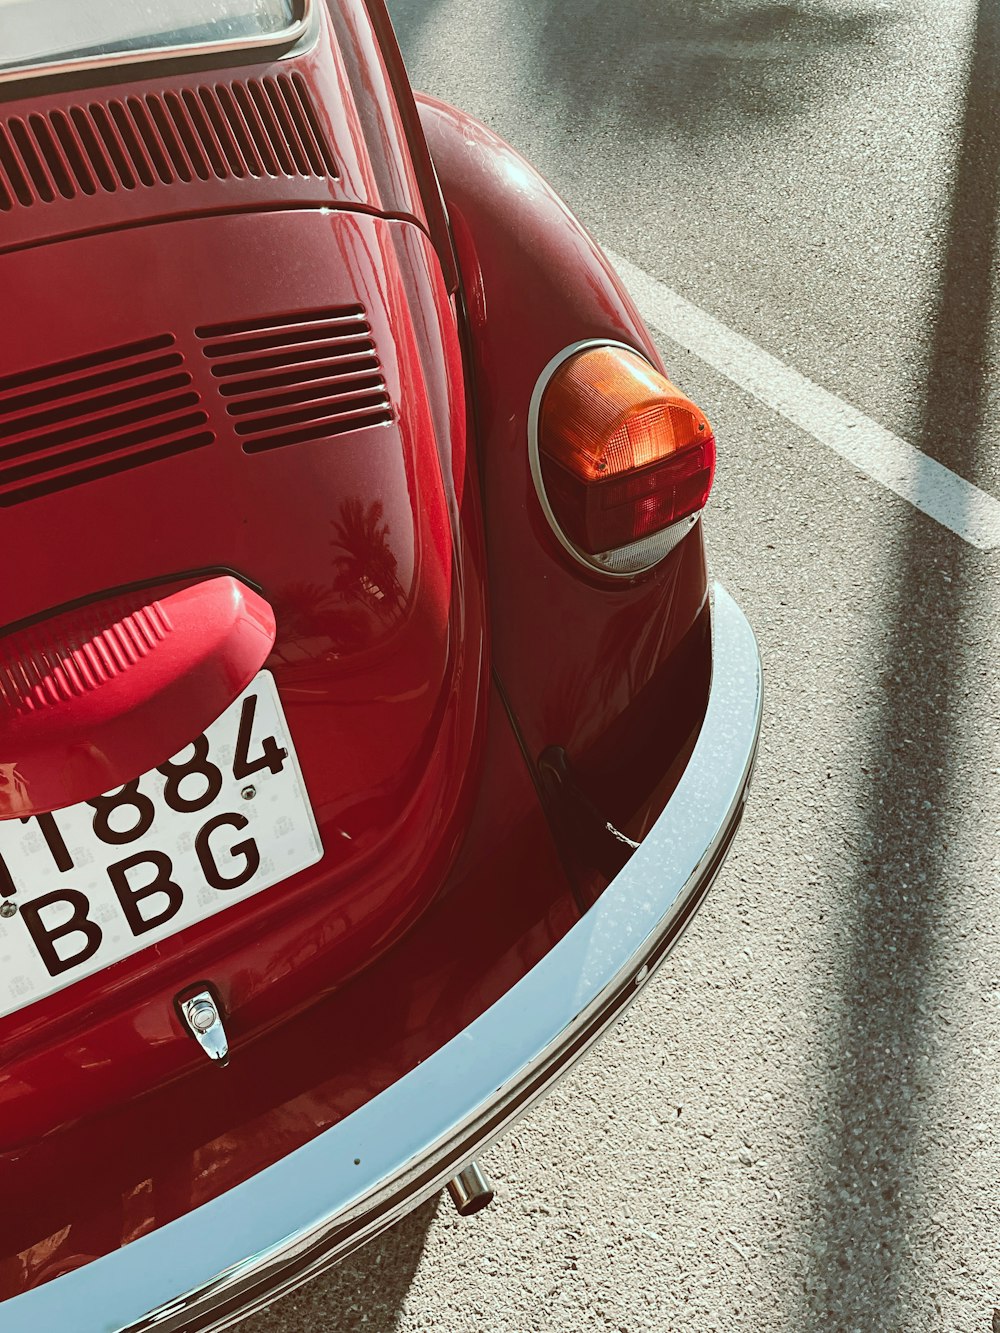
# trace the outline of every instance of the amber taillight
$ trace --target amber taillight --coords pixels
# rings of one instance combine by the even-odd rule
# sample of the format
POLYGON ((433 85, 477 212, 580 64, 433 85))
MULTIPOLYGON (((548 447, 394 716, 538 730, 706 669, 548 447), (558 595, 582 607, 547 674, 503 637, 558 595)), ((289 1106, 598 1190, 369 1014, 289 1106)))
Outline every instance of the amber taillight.
POLYGON ((538 471, 543 502, 563 541, 589 563, 614 572, 634 572, 662 558, 672 546, 661 534, 698 514, 707 500, 714 474, 716 453, 713 432, 700 409, 638 353, 616 345, 597 345, 575 352, 559 364, 545 385, 539 405, 537 425, 538 471))

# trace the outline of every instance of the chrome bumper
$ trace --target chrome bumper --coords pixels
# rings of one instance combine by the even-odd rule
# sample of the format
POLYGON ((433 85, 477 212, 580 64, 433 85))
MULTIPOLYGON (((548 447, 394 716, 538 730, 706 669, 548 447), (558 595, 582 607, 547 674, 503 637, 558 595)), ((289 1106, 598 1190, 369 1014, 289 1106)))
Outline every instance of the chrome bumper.
POLYGON ((735 601, 717 584, 713 593, 713 676, 707 712, 697 743, 673 797, 632 858, 592 908, 528 974, 452 1041, 352 1115, 253 1178, 183 1217, 86 1266, 1 1305, 0 1326, 6 1333, 72 1328, 77 1333, 183 1333, 227 1327, 351 1252, 431 1195, 499 1134, 578 1058, 625 1008, 675 942, 721 865, 745 801, 760 723, 761 689, 760 662, 753 633, 735 601))

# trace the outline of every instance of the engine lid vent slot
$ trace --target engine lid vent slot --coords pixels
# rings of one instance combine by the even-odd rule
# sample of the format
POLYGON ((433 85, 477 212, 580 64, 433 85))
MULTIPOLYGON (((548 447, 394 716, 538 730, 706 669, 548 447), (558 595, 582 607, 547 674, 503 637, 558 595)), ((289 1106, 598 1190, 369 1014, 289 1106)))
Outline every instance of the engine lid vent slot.
POLYGON ((172 334, 161 335, 94 352, 0 378, 0 506, 8 506, 214 443, 214 434, 172 334))
POLYGON ((317 440, 392 421, 392 408, 377 352, 363 306, 353 306, 309 311, 235 323, 204 326, 196 330, 229 415, 245 452, 255 453, 297 443, 317 440))
POLYGON ((0 210, 137 188, 218 179, 297 177, 338 179, 338 168, 306 82, 297 72, 261 78, 181 88, 0 119, 0 210))

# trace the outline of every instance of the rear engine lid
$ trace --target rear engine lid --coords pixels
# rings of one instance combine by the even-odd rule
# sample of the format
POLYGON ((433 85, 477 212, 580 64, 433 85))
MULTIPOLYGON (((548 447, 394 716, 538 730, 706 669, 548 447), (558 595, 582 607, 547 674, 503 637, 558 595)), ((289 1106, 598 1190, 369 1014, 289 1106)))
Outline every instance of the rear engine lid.
MULTIPOLYGON (((412 224, 364 215, 310 211, 193 219, 72 240, 0 258, 0 283, 20 321, 3 335, 0 383, 0 522, 20 575, 0 586, 0 625, 42 622, 69 603, 98 605, 107 592, 232 578, 274 613, 274 644, 263 663, 276 685, 324 853, 314 865, 176 934, 165 926, 142 933, 130 955, 0 1020, 11 1064, 24 1057, 19 1094, 3 1105, 8 1142, 105 1103, 112 1088, 139 1090, 200 1058, 172 1007, 179 986, 208 979, 220 996, 234 1043, 333 988, 384 950, 431 900, 459 841, 483 683, 483 607, 472 552, 479 536, 458 523, 465 467, 465 410, 456 330, 436 257, 424 233, 412 224)), ((162 712, 140 763, 163 764, 189 737, 162 712)), ((64 804, 100 795, 102 781, 67 783, 64 804)), ((245 682, 235 674, 211 710, 235 699, 245 682)))

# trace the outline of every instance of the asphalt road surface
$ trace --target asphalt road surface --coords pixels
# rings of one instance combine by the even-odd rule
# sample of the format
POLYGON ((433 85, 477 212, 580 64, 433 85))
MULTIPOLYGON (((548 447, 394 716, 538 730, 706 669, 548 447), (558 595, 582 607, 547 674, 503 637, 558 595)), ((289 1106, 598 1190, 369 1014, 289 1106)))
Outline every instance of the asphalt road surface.
POLYGON ((880 440, 905 441, 979 489, 960 492, 995 521, 986 496, 1000 497, 1000 342, 996 293, 1000 172, 1000 0, 389 0, 415 84, 479 115, 542 168, 598 238, 648 277, 647 299, 666 289, 694 304, 721 336, 711 357, 687 349, 677 323, 657 334, 672 376, 706 408, 720 444, 719 478, 705 519, 711 562, 755 625, 766 669, 765 732, 746 822, 713 892, 681 943, 623 1024, 484 1160, 499 1185, 496 1205, 464 1222, 445 1199, 428 1205, 338 1269, 241 1326, 241 1333, 654 1330, 991 1332, 1000 1298, 1000 551, 941 524, 877 479, 880 440), (745 341, 792 372, 802 399, 784 410, 741 370, 745 341), (822 403, 849 404, 859 443, 853 463, 831 448, 822 403))

